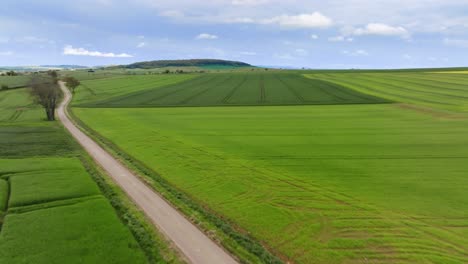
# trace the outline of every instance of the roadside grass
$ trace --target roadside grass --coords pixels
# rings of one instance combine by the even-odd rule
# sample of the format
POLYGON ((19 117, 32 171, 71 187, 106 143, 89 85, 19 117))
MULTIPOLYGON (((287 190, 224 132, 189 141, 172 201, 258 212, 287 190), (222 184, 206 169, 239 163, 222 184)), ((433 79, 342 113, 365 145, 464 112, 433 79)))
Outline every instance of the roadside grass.
POLYGON ((160 75, 121 75, 109 78, 105 78, 94 80, 87 80, 81 81, 81 85, 76 88, 76 92, 73 98, 73 105, 96 102, 97 101, 107 98, 119 96, 135 92, 153 89, 185 81, 198 76, 194 74, 179 74, 175 75, 171 74, 160 75))
POLYGON ((60 206, 18 213, 7 214, 0 236, 0 263, 113 263, 146 263, 145 257, 138 245, 127 228, 121 224, 109 203, 105 198, 99 197, 64 206, 60 206))
POLYGON ((93 162, 79 147, 57 122, 45 122, 40 108, 33 106, 25 88, 0 93, 0 246, 0 263, 180 263, 179 259, 158 235, 144 217, 124 195, 116 190, 117 188, 107 181, 93 162), (14 114, 18 108, 24 109, 24 113, 13 119, 2 117, 14 114))
POLYGON ((305 76, 317 80, 322 80, 335 83, 355 90, 361 92, 399 102, 409 103, 419 105, 445 110, 461 112, 468 112, 468 75, 460 74, 413 72, 388 72, 384 73, 323 73, 308 74, 305 76))
POLYGON ((127 153, 129 158, 142 163, 188 197, 237 228, 236 230, 263 242, 279 256, 297 263, 402 263, 463 263, 468 261, 467 250, 468 202, 466 194, 468 163, 467 119, 435 118, 429 115, 390 105, 332 105, 328 106, 174 108, 112 109, 74 108, 74 113, 87 125, 127 153))
MULTIPOLYGON (((310 104, 314 105, 339 104, 359 104, 388 103, 388 100, 357 92, 333 83, 319 80, 311 80, 298 74, 254 72, 250 73, 219 73, 205 74, 200 77, 171 85, 167 85, 156 89, 149 89, 135 92, 119 96, 96 96, 97 101, 80 103, 81 93, 87 93, 83 90, 77 93, 77 98, 74 102, 74 106, 99 107, 144 107, 167 106, 231 106, 254 105, 297 105, 310 104)), ((95 86, 104 90, 109 88, 98 81, 89 81, 95 86)), ((140 87, 136 83, 131 87, 140 87)), ((125 78, 120 81, 127 80, 129 78, 125 78)), ((141 79, 142 77, 134 77, 141 79)))

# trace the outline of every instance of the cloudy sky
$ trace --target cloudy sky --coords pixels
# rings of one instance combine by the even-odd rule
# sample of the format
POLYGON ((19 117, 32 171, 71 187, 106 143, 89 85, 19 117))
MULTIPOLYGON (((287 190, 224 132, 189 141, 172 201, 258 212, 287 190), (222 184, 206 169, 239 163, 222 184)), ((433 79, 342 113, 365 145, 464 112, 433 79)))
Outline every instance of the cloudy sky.
POLYGON ((308 67, 313 68, 387 68, 468 66, 468 0, 332 0, 326 1, 304 0, 171 0, 77 0, 73 1, 53 0, 3 0, 0 6, 0 66, 59 64, 102 65, 131 63, 137 61, 160 59, 213 58, 244 61, 256 65, 308 67))

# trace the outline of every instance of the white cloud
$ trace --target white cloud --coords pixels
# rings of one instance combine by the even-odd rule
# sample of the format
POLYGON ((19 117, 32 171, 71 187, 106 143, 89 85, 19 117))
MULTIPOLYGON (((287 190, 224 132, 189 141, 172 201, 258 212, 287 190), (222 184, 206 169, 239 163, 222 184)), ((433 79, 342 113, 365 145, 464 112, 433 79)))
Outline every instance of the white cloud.
POLYGON ((10 56, 14 54, 12 51, 2 51, 4 52, 0 52, 0 56, 10 56))
POLYGON ((269 19, 265 19, 260 21, 261 24, 276 24, 282 27, 287 28, 325 28, 331 26, 333 22, 332 19, 325 16, 318 12, 315 12, 310 14, 288 15, 283 15, 274 17, 269 19))
POLYGON ((293 60, 296 58, 291 55, 292 54, 286 53, 276 53, 272 56, 275 58, 283 60, 293 60))
POLYGON ((313 34, 309 37, 314 40, 320 39, 319 38, 319 36, 315 34, 313 34))
POLYGON ((367 51, 360 49, 358 50, 353 51, 349 51, 345 50, 341 52, 344 54, 350 56, 369 56, 369 53, 367 51))
POLYGON ((140 48, 142 48, 146 46, 147 45, 146 42, 141 42, 135 47, 140 48))
POLYGON ((255 52, 245 51, 240 52, 241 55, 252 56, 254 56, 258 54, 255 52))
POLYGON ((443 42, 445 45, 459 47, 464 48, 468 48, 468 39, 455 39, 445 38, 443 41, 443 42))
POLYGON ((405 60, 411 60, 412 58, 412 56, 408 54, 404 54, 403 57, 405 60))
POLYGON ((333 42, 353 42, 354 39, 350 37, 340 36, 334 36, 336 37, 332 37, 328 38, 328 41, 333 42))
POLYGON ((174 18, 184 18, 185 16, 185 15, 182 11, 176 10, 168 10, 161 12, 160 15, 165 17, 174 18))
POLYGON ((70 45, 68 45, 64 47, 63 52, 64 55, 87 56, 99 57, 116 58, 126 58, 133 57, 133 56, 126 53, 122 53, 118 54, 106 52, 92 51, 87 50, 83 48, 74 48, 70 45))
POLYGON ((230 2, 234 5, 241 6, 253 6, 265 4, 271 2, 268 0, 232 0, 232 2, 230 2))
POLYGON ((200 40, 202 39, 204 39, 211 40, 218 39, 218 36, 206 33, 202 33, 200 34, 195 38, 200 40))
POLYGON ((295 50, 295 53, 300 56, 306 56, 310 53, 308 51, 304 49, 299 48, 295 50))
POLYGON ((52 45, 56 43, 54 40, 51 40, 46 38, 31 36, 24 36, 22 37, 16 38, 15 41, 19 43, 26 43, 24 44, 32 43, 37 44, 35 43, 50 44, 52 45))
POLYGON ((365 35, 370 35, 391 36, 396 36, 404 38, 408 38, 410 37, 410 33, 403 27, 399 26, 396 27, 381 23, 370 23, 365 26, 366 27, 357 28, 349 30, 344 30, 347 31, 351 31, 347 33, 349 33, 352 35, 360 36, 365 35))

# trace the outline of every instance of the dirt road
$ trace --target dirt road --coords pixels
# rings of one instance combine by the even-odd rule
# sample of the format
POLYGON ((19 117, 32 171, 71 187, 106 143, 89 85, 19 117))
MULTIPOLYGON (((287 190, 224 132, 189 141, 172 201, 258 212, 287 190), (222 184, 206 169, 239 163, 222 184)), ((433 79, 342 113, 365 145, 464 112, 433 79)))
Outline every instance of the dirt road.
POLYGON ((237 263, 234 258, 224 251, 221 247, 211 240, 202 232, 155 192, 155 191, 146 185, 135 175, 74 125, 66 114, 66 108, 71 99, 71 94, 61 81, 60 86, 64 94, 64 99, 57 111, 58 117, 65 127, 92 157, 144 212, 147 216, 167 238, 172 241, 191 263, 199 264, 205 264, 214 263, 218 264, 227 263, 237 263))

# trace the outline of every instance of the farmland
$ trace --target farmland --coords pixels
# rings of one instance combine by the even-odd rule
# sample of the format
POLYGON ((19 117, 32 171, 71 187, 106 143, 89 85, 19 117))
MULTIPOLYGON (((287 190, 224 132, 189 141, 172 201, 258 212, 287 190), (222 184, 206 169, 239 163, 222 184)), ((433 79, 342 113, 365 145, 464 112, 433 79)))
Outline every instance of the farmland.
POLYGON ((403 102, 446 110, 461 112, 468 112, 468 75, 464 74, 455 74, 451 72, 445 73, 409 73, 401 72, 393 73, 387 72, 385 73, 350 73, 310 74, 306 75, 307 77, 336 83, 364 93, 370 94, 398 102, 403 102))
POLYGON ((467 263, 468 198, 466 194, 468 163, 468 117, 464 114, 466 77, 459 75, 412 72, 350 73, 309 72, 304 76, 292 73, 208 74, 178 83, 77 105, 72 111, 88 126, 198 202, 224 217, 286 259, 302 263, 467 263), (232 105, 244 107, 221 107, 232 105))
POLYGON ((80 87, 76 88, 81 91, 75 95, 74 102, 75 105, 83 103, 90 103, 111 97, 120 96, 131 93, 136 92, 146 91, 184 81, 195 77, 195 75, 186 74, 182 75, 122 75, 115 77, 92 80, 88 80, 82 81, 80 87))
MULTIPOLYGON (((389 101, 348 89, 336 84, 320 80, 313 80, 294 74, 246 73, 220 73, 218 74, 205 74, 189 81, 179 82, 173 85, 166 85, 157 89, 145 90, 114 97, 106 100, 97 101, 84 105, 99 107, 142 107, 165 106, 214 106, 270 105, 331 104, 350 104, 383 103, 389 101)), ((120 80, 101 80, 111 87, 120 80)), ((141 84, 137 83, 131 89, 141 88, 141 84)), ((134 77, 142 81, 144 77, 134 77)))
POLYGON ((107 200, 82 164, 83 155, 77 146, 57 122, 44 122, 42 110, 33 104, 25 88, 0 92, 0 263, 147 263, 147 259, 131 232, 119 219, 114 209, 107 200))
POLYGON ((0 76, 0 86, 5 85, 6 85, 10 88, 21 87, 26 85, 29 79, 28 76, 0 76))

